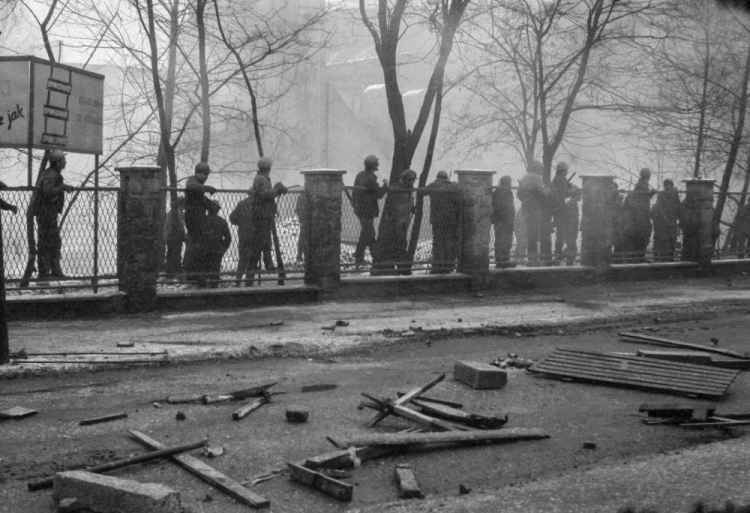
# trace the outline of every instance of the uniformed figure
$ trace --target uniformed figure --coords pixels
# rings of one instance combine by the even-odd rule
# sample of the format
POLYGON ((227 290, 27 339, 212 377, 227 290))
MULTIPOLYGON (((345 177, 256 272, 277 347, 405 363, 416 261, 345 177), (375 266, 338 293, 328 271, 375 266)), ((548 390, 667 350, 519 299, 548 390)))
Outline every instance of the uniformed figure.
POLYGON ((654 192, 650 190, 649 182, 652 171, 648 168, 643 168, 640 172, 640 178, 633 189, 625 199, 624 208, 624 215, 626 219, 624 230, 624 244, 626 252, 626 259, 630 262, 645 262, 646 249, 650 240, 652 227, 650 216, 650 202, 654 192))
MULTIPOLYGON (((235 275, 237 282, 237 286, 241 286, 241 280, 247 275, 252 280, 254 265, 250 265, 250 247, 253 235, 253 217, 254 191, 250 189, 246 198, 239 202, 229 216, 229 222, 238 227, 238 265, 235 275)), ((275 269, 273 262, 271 251, 271 239, 269 236, 262 251, 262 259, 266 270, 271 270, 275 269)), ((245 285, 251 285, 249 282, 245 285)))
POLYGON ((205 221, 205 229, 202 257, 202 269, 207 279, 210 280, 208 287, 213 288, 217 288, 220 277, 222 258, 231 244, 231 234, 226 220, 218 215, 221 208, 220 204, 216 201, 209 201, 208 208, 208 214, 205 221))
POLYGON ((526 227, 528 263, 530 267, 538 265, 539 259, 539 247, 542 216, 551 190, 544 185, 542 177, 543 165, 540 161, 534 161, 529 168, 528 172, 519 182, 518 196, 522 203, 522 212, 526 227))
POLYGON ((379 226, 378 249, 374 258, 372 275, 411 274, 407 248, 408 240, 408 233, 413 207, 413 199, 412 195, 417 175, 415 171, 408 169, 402 173, 398 181, 390 186, 386 198, 379 226))
POLYGON ((572 189, 572 185, 567 181, 568 164, 562 161, 557 164, 555 176, 551 182, 550 187, 551 191, 549 199, 549 206, 553 224, 555 231, 555 239, 554 252, 555 260, 559 262, 563 261, 563 247, 565 243, 565 236, 564 232, 567 226, 567 221, 565 217, 567 211, 566 206, 566 199, 570 197, 572 189))
POLYGON ((497 268, 502 268, 515 267, 515 263, 510 263, 510 252, 513 244, 513 240, 515 224, 515 208, 511 177, 506 175, 501 177, 497 187, 492 194, 492 204, 493 208, 492 212, 491 221, 494 227, 495 245, 495 260, 497 268))
POLYGON ((174 278, 181 274, 183 270, 182 265, 182 257, 183 247, 186 241, 186 232, 184 216, 185 208, 185 200, 184 196, 179 196, 177 202, 176 208, 170 210, 167 214, 165 225, 166 254, 165 257, 165 277, 169 279, 174 278))
POLYGON ((62 243, 58 223, 58 215, 62 213, 65 201, 65 192, 72 191, 74 188, 64 183, 62 172, 66 166, 66 155, 62 150, 57 149, 50 151, 49 160, 49 167, 44 170, 39 179, 40 190, 35 193, 32 202, 32 208, 37 221, 37 261, 38 279, 65 278, 61 268, 61 251, 62 243))
POLYGON ((214 194, 217 190, 212 186, 205 184, 211 172, 208 164, 200 161, 195 167, 194 175, 188 178, 185 189, 185 209, 186 247, 183 262, 184 269, 187 274, 187 279, 201 283, 204 280, 200 277, 201 267, 199 260, 203 242, 203 236, 205 232, 205 221, 210 201, 204 194, 214 194))
POLYGON ((573 265, 578 252, 578 247, 577 243, 580 223, 580 216, 579 205, 582 195, 581 189, 577 187, 571 187, 570 196, 564 206, 564 211, 561 217, 562 225, 558 225, 556 229, 556 237, 559 235, 562 241, 562 245, 561 258, 564 258, 569 267, 573 265))
POLYGON ((354 184, 356 188, 353 192, 352 199, 354 212, 360 222, 360 233, 354 254, 356 267, 364 266, 365 260, 365 251, 369 247, 371 256, 374 260, 377 249, 377 242, 374 221, 379 215, 379 206, 378 202, 386 193, 388 189, 388 182, 384 179, 380 187, 375 174, 379 167, 379 161, 373 154, 364 159, 365 169, 357 174, 354 184))
POLYGON ((253 183, 253 189, 254 195, 252 213, 252 236, 249 251, 248 264, 253 273, 258 270, 263 248, 271 246, 271 236, 277 210, 275 198, 287 192, 287 188, 280 182, 271 185, 270 175, 272 160, 267 157, 261 157, 258 161, 258 171, 253 183))
POLYGON ((454 182, 449 181, 448 174, 444 171, 439 171, 434 182, 427 186, 427 193, 430 198, 430 219, 433 236, 431 274, 449 273, 453 271, 458 257, 458 225, 460 218, 460 203, 458 185, 454 182))
POLYGON ((672 180, 666 179, 663 183, 663 190, 658 193, 655 203, 651 210, 651 219, 653 223, 653 249, 655 261, 674 261, 676 244, 678 233, 678 221, 680 217, 680 201, 678 193, 675 188, 672 180))

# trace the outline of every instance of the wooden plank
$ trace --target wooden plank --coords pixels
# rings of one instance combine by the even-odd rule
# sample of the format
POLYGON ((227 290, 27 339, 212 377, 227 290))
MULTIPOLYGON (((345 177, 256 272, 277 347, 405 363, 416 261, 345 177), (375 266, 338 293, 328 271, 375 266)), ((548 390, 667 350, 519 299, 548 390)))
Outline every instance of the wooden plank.
POLYGON ((619 336, 644 342, 652 342, 658 344, 697 350, 719 354, 726 356, 745 359, 749 357, 729 350, 722 349, 712 346, 707 346, 685 342, 629 332, 620 332, 619 336))
POLYGON ((681 427, 695 429, 707 428, 714 427, 737 427, 746 426, 750 425, 750 420, 738 420, 716 421, 711 422, 709 418, 709 421, 705 422, 697 422, 683 423, 678 425, 681 427))
POLYGON ((553 353, 529 369, 530 371, 559 377, 589 381, 609 385, 614 385, 715 398, 721 397, 740 372, 735 370, 715 369, 698 365, 654 360, 638 357, 628 357, 607 355, 599 353, 561 349, 556 349, 553 353))
POLYGON ((419 498, 423 498, 424 496, 418 484, 412 466, 401 464, 397 464, 395 469, 396 479, 399 489, 399 497, 404 499, 419 498))
MULTIPOLYGON (((463 408, 463 404, 446 400, 429 397, 424 395, 420 395, 419 400, 423 402, 427 402, 434 403, 458 409, 463 408)), ((397 392, 398 397, 402 397, 406 393, 402 392, 397 392)))
POLYGON ((646 403, 639 406, 639 412, 646 412, 649 417, 663 417, 683 419, 705 419, 714 413, 716 408, 716 404, 660 404, 646 403))
POLYGON ((125 413, 117 413, 119 414, 114 414, 100 417, 81 420, 78 424, 82 426, 90 425, 112 421, 127 418, 128 415, 125 413))
POLYGON ((379 433, 368 435, 356 436, 349 438, 329 438, 336 446, 342 448, 377 445, 384 446, 405 446, 436 443, 460 443, 493 442, 498 443, 541 439, 550 437, 540 429, 518 428, 508 428, 495 430, 454 431, 416 433, 379 433))
POLYGON ((430 429, 441 431, 456 431, 456 426, 442 420, 433 418, 429 416, 402 406, 394 404, 392 407, 392 413, 405 419, 410 420, 430 429))
MULTIPOLYGON (((182 453, 204 446, 208 443, 208 438, 203 440, 170 448, 162 449, 133 457, 115 461, 91 467, 85 469, 86 472, 97 473, 102 473, 169 456, 176 454, 182 453)), ((38 481, 27 483, 28 491, 34 491, 45 488, 52 488, 55 476, 52 476, 38 481)))
POLYGON ((584 360, 572 362, 561 362, 552 360, 537 368, 553 372, 561 372, 565 374, 598 376, 608 378, 616 377, 629 382, 640 384, 652 384, 698 392, 705 391, 712 391, 720 394, 732 383, 728 380, 722 383, 704 382, 699 375, 693 375, 685 374, 678 378, 660 376, 659 371, 645 372, 641 369, 629 368, 622 369, 600 366, 584 360))
MULTIPOLYGON (((407 404, 412 400, 419 397, 445 379, 446 374, 444 373, 439 376, 424 386, 415 388, 400 397, 393 402, 394 405, 403 405, 407 404)), ((373 427, 391 414, 388 412, 380 412, 368 422, 367 427, 373 427)))
POLYGON ((716 383, 711 381, 707 382, 702 380, 700 374, 683 374, 677 377, 663 377, 658 369, 647 372, 634 366, 626 368, 614 368, 610 366, 601 366, 593 362, 583 359, 570 362, 561 362, 553 359, 535 368, 558 372, 566 372, 574 375, 585 374, 607 377, 618 377, 634 383, 650 383, 662 385, 666 387, 674 386, 688 390, 700 391, 709 390, 720 392, 730 385, 732 380, 716 383))
MULTIPOLYGON (((341 449, 305 459, 304 466, 311 469, 335 469, 350 468, 355 464, 349 449, 341 449)), ((354 450, 357 460, 364 461, 395 453, 399 451, 398 447, 378 446, 355 447, 354 450)))
POLYGON ((638 356, 657 359, 683 362, 704 365, 710 365, 712 360, 712 355, 693 351, 670 351, 648 350, 638 350, 636 354, 638 356))
POLYGON ((5 410, 0 411, 0 419, 19 419, 27 417, 38 413, 38 411, 30 409, 23 407, 16 406, 5 410))
POLYGON ((245 405, 236 411, 232 413, 233 420, 239 420, 243 418, 253 411, 268 403, 269 401, 269 396, 266 394, 265 396, 261 397, 250 403, 245 405))
POLYGON ((422 413, 481 429, 496 429, 501 427, 508 422, 507 414, 504 418, 496 417, 489 417, 481 415, 472 414, 438 403, 425 403, 420 399, 412 401, 412 406, 417 406, 422 413))
POLYGON ((330 496, 342 501, 352 501, 354 485, 340 481, 308 468, 292 463, 287 463, 291 471, 291 475, 295 480, 312 487, 330 496))
MULTIPOLYGON (((270 506, 270 501, 263 497, 250 491, 239 483, 226 476, 198 459, 186 454, 170 456, 173 460, 187 470, 216 488, 238 501, 253 508, 258 509, 270 506)), ((138 431, 130 430, 131 435, 145 445, 157 450, 166 448, 163 444, 138 431)))
POLYGON ((269 384, 261 385, 238 391, 225 394, 213 395, 206 395, 202 396, 202 400, 203 404, 211 404, 219 402, 231 401, 263 396, 267 390, 276 385, 277 381, 269 384))

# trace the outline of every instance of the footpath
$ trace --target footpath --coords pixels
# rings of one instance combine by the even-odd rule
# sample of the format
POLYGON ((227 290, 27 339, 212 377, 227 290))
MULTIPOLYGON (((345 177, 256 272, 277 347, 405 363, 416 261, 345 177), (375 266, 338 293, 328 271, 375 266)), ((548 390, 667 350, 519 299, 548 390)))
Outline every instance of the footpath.
MULTIPOLYGON (((485 334, 496 332, 563 329, 571 325, 595 327, 640 320, 645 323, 710 317, 719 318, 728 312, 750 312, 750 277, 739 275, 730 279, 723 277, 595 284, 518 292, 467 293, 321 302, 299 305, 181 312, 64 320, 20 320, 9 323, 11 355, 53 353, 44 357, 52 359, 63 353, 79 361, 92 357, 80 353, 100 353, 98 360, 142 357, 132 353, 161 353, 159 358, 174 364, 225 359, 289 356, 312 358, 330 356, 382 344, 405 343, 424 332, 446 335, 485 334)), ((421 501, 406 501, 369 508, 362 511, 509 512, 616 512, 627 504, 652 505, 662 512, 686 512, 695 501, 703 499, 715 505, 729 498, 739 504, 750 504, 750 440, 739 427, 736 439, 617 465, 575 471, 550 479, 486 492, 476 491, 460 497, 421 501)), ((100 363, 24 363, 23 358, 14 358, 12 364, 0 366, 0 387, 3 379, 63 372, 83 372, 102 367, 100 363)))

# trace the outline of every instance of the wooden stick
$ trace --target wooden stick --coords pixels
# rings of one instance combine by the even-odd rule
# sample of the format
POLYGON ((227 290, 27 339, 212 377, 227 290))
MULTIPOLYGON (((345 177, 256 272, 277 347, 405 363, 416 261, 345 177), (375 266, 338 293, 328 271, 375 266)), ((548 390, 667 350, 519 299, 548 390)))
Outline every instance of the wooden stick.
POLYGON ((81 420, 78 424, 82 426, 89 425, 127 418, 128 415, 125 412, 116 414, 100 417, 81 420))
MULTIPOLYGON (((206 464, 200 460, 189 455, 183 454, 170 456, 172 459, 187 470, 216 488, 242 503, 256 509, 270 506, 270 501, 259 495, 252 492, 235 481, 206 464)), ((159 442, 138 431, 130 430, 130 433, 140 442, 154 449, 162 449, 166 447, 159 442)))
POLYGON ((374 445, 397 446, 403 446, 433 443, 470 443, 483 441, 492 442, 504 442, 540 439, 550 437, 540 429, 514 428, 507 429, 491 430, 433 432, 400 434, 396 433, 386 434, 376 434, 349 438, 337 439, 329 438, 336 446, 342 448, 374 445))
MULTIPOLYGON (((392 410, 394 414, 405 419, 410 420, 428 428, 443 431, 455 431, 460 429, 456 426, 442 420, 433 418, 429 416, 410 409, 400 405, 393 405, 392 410)), ((464 426, 460 430, 466 430, 464 426)))
POLYGON ((642 341, 677 347, 688 348, 732 357, 745 359, 747 356, 728 350, 703 345, 699 344, 695 344, 674 340, 657 337, 628 332, 623 332, 618 334, 619 336, 642 341))
POLYGON ((507 414, 504 418, 496 417, 490 417, 474 414, 470 414, 460 410, 437 403, 430 404, 422 402, 422 398, 413 401, 412 405, 418 407, 422 413, 477 428, 486 429, 496 429, 501 427, 508 422, 507 414))
MULTIPOLYGON (((425 386, 413 389, 393 402, 394 405, 404 405, 416 398, 420 397, 424 393, 435 386, 445 378, 446 374, 443 373, 425 386)), ((390 412, 381 412, 370 420, 367 425, 369 427, 373 427, 382 420, 389 416, 390 412)))
POLYGON ((258 397, 264 395, 264 392, 274 386, 277 382, 266 384, 238 391, 225 394, 215 395, 203 395, 202 400, 203 404, 210 404, 229 401, 245 399, 253 397, 258 397))
MULTIPOLYGON (((133 457, 115 461, 85 469, 87 472, 96 473, 102 473, 165 457, 180 453, 186 452, 203 446, 208 442, 208 438, 203 440, 170 448, 165 448, 148 453, 133 457)), ((45 488, 49 488, 53 486, 54 476, 26 484, 30 492, 45 488)))
MULTIPOLYGON (((463 408, 463 404, 445 400, 429 397, 422 395, 418 398, 421 401, 434 403, 458 409, 463 408)), ((403 392, 397 392, 398 397, 405 395, 403 392)))
POLYGON ((268 395, 263 395, 265 396, 259 398, 252 402, 242 407, 236 411, 232 413, 233 420, 239 420, 243 418, 253 411, 268 403, 269 399, 268 395))

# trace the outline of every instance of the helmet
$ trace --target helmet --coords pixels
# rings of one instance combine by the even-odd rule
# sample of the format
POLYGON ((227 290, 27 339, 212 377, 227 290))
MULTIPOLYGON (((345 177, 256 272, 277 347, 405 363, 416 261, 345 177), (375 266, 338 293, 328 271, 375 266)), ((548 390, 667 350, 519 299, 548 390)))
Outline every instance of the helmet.
POLYGON ((501 186, 511 186, 512 182, 512 178, 508 175, 505 175, 501 177, 499 182, 501 186))
POLYGON ((541 161, 536 161, 535 159, 531 165, 529 171, 529 172, 533 173, 542 174, 544 171, 544 166, 541 161))
POLYGON ((210 200, 208 203, 208 208, 210 212, 219 212, 220 209, 221 211, 221 206, 218 201, 214 200, 210 200))
POLYGON ((199 162, 195 167, 195 174, 201 173, 202 174, 209 174, 210 172, 210 168, 208 164, 204 162, 199 162))
POLYGON ((368 168, 379 164, 379 162, 378 158, 374 155, 368 155, 364 160, 364 164, 366 168, 368 168))
POLYGON ((646 167, 640 170, 640 177, 643 178, 650 178, 651 174, 651 169, 646 167))
POLYGON ((272 166, 273 162, 271 158, 267 157, 264 156, 259 159, 257 165, 259 169, 270 169, 272 166))
POLYGON ((448 180, 448 175, 446 171, 439 171, 437 174, 436 178, 439 180, 448 180))
POLYGON ((557 163, 556 168, 557 172, 559 172, 560 173, 568 170, 568 165, 566 162, 562 161, 561 161, 557 163))
POLYGON ((66 154, 62 150, 58 149, 55 149, 50 152, 49 157, 49 161, 52 165, 53 164, 65 158, 66 154))

